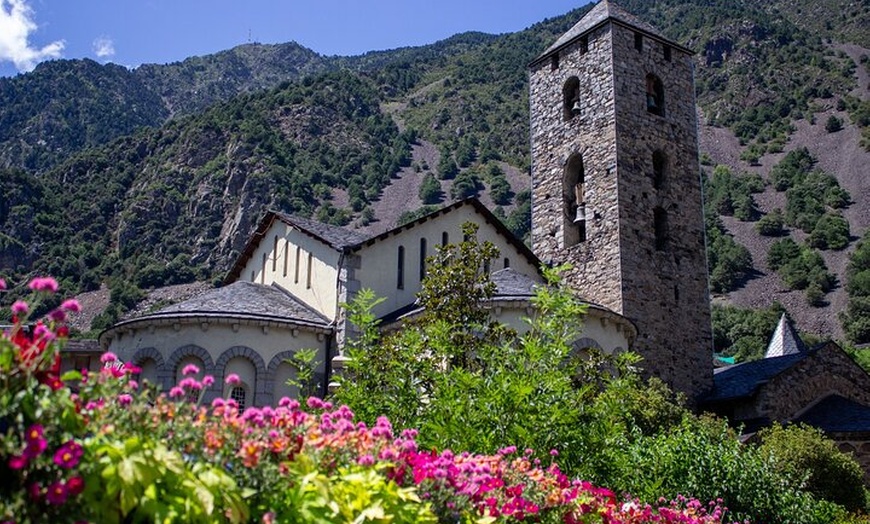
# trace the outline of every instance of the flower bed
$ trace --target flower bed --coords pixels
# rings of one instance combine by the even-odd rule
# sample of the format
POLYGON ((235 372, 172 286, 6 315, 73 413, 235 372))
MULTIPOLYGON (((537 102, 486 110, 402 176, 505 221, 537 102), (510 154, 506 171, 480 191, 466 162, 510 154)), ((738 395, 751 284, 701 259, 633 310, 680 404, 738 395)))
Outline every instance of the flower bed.
MULTIPOLYGON (((183 368, 184 379, 166 395, 134 379, 138 370, 108 353, 102 358, 106 367, 99 373, 71 373, 59 378, 59 349, 65 336, 64 318, 79 307, 74 301, 66 301, 27 333, 22 326, 30 304, 15 303, 15 326, 0 337, 2 462, 0 466, 0 522, 104 522, 149 521, 208 522, 493 522, 720 523, 724 510, 718 504, 680 499, 654 507, 580 480, 569 479, 559 470, 555 449, 548 464, 532 458, 532 451, 507 447, 492 455, 418 449, 416 429, 395 430, 383 416, 371 427, 355 420, 350 409, 313 397, 304 404, 284 397, 276 407, 248 408, 241 413, 233 399, 217 399, 208 407, 188 400, 200 396, 214 379, 193 366, 183 368)), ((30 286, 39 295, 56 292, 57 286, 52 279, 35 279, 30 286)))

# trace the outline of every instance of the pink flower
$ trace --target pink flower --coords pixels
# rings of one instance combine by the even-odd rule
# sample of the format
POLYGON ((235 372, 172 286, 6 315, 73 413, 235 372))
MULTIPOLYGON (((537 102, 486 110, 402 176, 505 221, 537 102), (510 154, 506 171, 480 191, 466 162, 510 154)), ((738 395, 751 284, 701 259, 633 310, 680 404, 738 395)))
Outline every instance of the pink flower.
POLYGON ((75 299, 67 299, 61 304, 60 309, 70 312, 77 313, 81 311, 81 306, 79 302, 75 299))
POLYGON ((34 291, 44 291, 53 293, 58 290, 58 283, 54 278, 50 277, 37 277, 32 280, 29 284, 29 288, 34 291))
POLYGON ((182 375, 195 375, 199 373, 200 371, 199 367, 198 367, 194 364, 188 364, 183 368, 182 373, 182 375))
POLYGON ((7 289, 7 285, 5 280, 1 278, 0 279, 0 290, 4 290, 7 289))
POLYGON ((218 397, 213 400, 211 404, 213 408, 221 408, 225 406, 226 404, 225 400, 222 398, 218 397))
POLYGON ((177 386, 170 388, 169 394, 170 398, 173 398, 180 397, 184 396, 184 392, 183 388, 177 386))
POLYGON ((129 389, 133 390, 137 390, 139 386, 138 382, 134 380, 130 380, 127 385, 129 389))
POLYGON ((28 429, 25 438, 28 444, 42 439, 44 433, 44 429, 42 425, 38 424, 32 424, 28 429))
POLYGON ((120 394, 118 397, 118 404, 122 406, 127 406, 131 404, 132 402, 132 396, 128 394, 120 394))
POLYGON ((65 311, 61 309, 56 309, 52 311, 48 315, 51 320, 57 322, 64 322, 68 319, 65 311))
POLYGON ((25 301, 19 300, 14 302, 11 308, 12 313, 16 315, 22 315, 27 313, 29 309, 28 305, 25 301))
POLYGON ((241 380, 239 376, 234 373, 230 373, 225 379, 225 383, 229 385, 237 385, 241 384, 241 380))
POLYGON ((62 505, 66 500, 69 493, 67 488, 63 482, 58 481, 51 484, 48 488, 46 498, 49 503, 55 505, 62 505))
POLYGON ((117 355, 112 352, 106 351, 108 352, 103 353, 100 358, 101 363, 116 362, 118 359, 117 355))
POLYGON ((177 385, 183 388, 194 390, 201 390, 203 386, 202 387, 202 383, 191 377, 186 377, 177 385))
POLYGON ((54 459, 55 464, 66 469, 70 469, 74 467, 78 464, 83 452, 82 446, 73 441, 69 441, 64 444, 55 452, 54 459))
POLYGON ((209 375, 205 375, 202 380, 202 385, 205 387, 209 387, 213 384, 215 380, 213 376, 209 375))
POLYGON ((53 340, 55 337, 55 335, 48 327, 41 323, 38 323, 35 327, 33 331, 34 336, 36 339, 53 340))

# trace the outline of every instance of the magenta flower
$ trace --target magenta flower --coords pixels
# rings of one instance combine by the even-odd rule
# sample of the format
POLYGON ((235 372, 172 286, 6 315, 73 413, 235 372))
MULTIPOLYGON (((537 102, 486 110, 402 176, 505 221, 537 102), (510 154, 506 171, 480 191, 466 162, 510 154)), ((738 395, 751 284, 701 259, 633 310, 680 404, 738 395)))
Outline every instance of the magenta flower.
POLYGON ((128 384, 128 388, 133 390, 137 390, 139 386, 138 382, 134 380, 129 380, 127 386, 128 384))
POLYGON ((195 375, 199 373, 200 372, 200 368, 193 364, 188 364, 183 368, 182 373, 182 375, 195 375))
POLYGON ((70 469, 74 467, 78 464, 83 452, 82 446, 73 441, 69 441, 64 444, 55 452, 54 459, 55 464, 66 469, 70 469))
POLYGON ((34 442, 41 440, 43 438, 44 430, 43 426, 39 424, 32 424, 28 429, 25 437, 28 444, 34 442))
POLYGON ((79 302, 75 299, 67 299, 61 304, 60 309, 70 312, 77 313, 81 311, 81 306, 79 302))
POLYGON ((10 469, 17 470, 23 469, 27 466, 29 462, 29 458, 25 455, 14 455, 8 460, 8 465, 10 469))
POLYGON ((50 277, 37 277, 32 280, 29 284, 29 288, 34 291, 44 291, 53 293, 58 290, 58 283, 54 278, 50 277))
POLYGON ((25 301, 19 300, 14 302, 11 308, 12 313, 16 315, 22 315, 27 313, 29 309, 28 305, 25 301))
POLYGON ((215 380, 213 376, 211 375, 205 375, 202 380, 202 385, 205 387, 209 387, 213 384, 215 380))
POLYGON ((225 379, 225 383, 229 385, 237 385, 241 384, 241 380, 239 376, 234 373, 230 373, 225 379))
POLYGON ((4 290, 7 289, 7 285, 5 280, 1 278, 0 279, 0 290, 4 290))
POLYGON ((66 482, 66 486, 70 495, 74 496, 80 494, 84 489, 85 482, 81 476, 73 476, 66 482))
POLYGON ((38 323, 33 330, 33 334, 36 339, 43 339, 49 341, 55 339, 55 335, 48 327, 41 323, 38 323))
POLYGON ((60 505, 65 502, 69 494, 67 487, 62 481, 58 481, 49 485, 46 496, 47 501, 51 504, 56 505, 60 505))
POLYGON ((116 362, 118 359, 117 355, 112 352, 106 351, 108 352, 103 353, 100 358, 101 363, 116 362))
POLYGON ((184 396, 184 391, 181 387, 175 386, 170 389, 169 394, 170 398, 175 398, 184 396))
POLYGON ((132 396, 128 394, 120 394, 118 397, 118 404, 122 406, 127 406, 131 404, 132 402, 132 396))
POLYGON ((49 313, 48 317, 52 320, 56 322, 66 322, 67 318, 67 315, 65 311, 61 309, 55 309, 49 313))
POLYGON ((41 494, 42 488, 38 482, 32 482, 28 487, 28 493, 30 498, 34 501, 38 501, 41 497, 42 493, 41 494))
POLYGON ((202 389, 202 383, 191 377, 188 377, 183 379, 178 385, 179 386, 186 389, 197 390, 197 391, 202 389))

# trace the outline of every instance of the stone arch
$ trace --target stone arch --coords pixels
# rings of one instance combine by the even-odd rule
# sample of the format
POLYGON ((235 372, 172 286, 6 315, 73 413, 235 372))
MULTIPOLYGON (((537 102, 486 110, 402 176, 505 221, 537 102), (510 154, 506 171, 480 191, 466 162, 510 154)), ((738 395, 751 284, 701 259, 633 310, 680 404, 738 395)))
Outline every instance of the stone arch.
POLYGON ((652 73, 646 75, 646 103, 647 111, 653 114, 664 117, 665 115, 665 92, 663 84, 660 78, 652 73))
POLYGON ((270 404, 275 403, 274 393, 276 374, 279 367, 285 360, 290 359, 296 354, 296 351, 290 350, 285 350, 275 355, 270 361, 266 370, 265 388, 267 397, 270 404))
POLYGON ((587 224, 586 215, 587 211, 586 198, 586 176, 582 154, 574 153, 567 160, 564 168, 562 189, 563 195, 563 243, 566 248, 577 244, 586 240, 587 224))
POLYGON ((580 85, 579 77, 573 76, 567 79, 563 85, 563 118, 566 122, 581 114, 580 85))
POLYGON ((229 361, 236 357, 243 357, 247 359, 254 365, 255 371, 255 382, 253 394, 253 402, 249 405, 264 405, 271 404, 271 393, 266 390, 267 375, 265 363, 259 353, 247 346, 234 346, 221 353, 215 364, 215 384, 206 392, 207 400, 211 400, 217 396, 221 396, 224 383, 226 376, 226 366, 229 361))
POLYGON ((164 387, 164 381, 163 379, 165 367, 164 359, 161 353, 153 347, 139 348, 132 356, 131 361, 133 365, 141 367, 144 362, 148 360, 152 360, 155 362, 157 369, 157 376, 155 377, 155 381, 161 388, 164 387))
POLYGON ((173 351, 167 360, 162 372, 162 382, 165 389, 168 390, 173 386, 179 362, 186 357, 190 356, 194 356, 198 358, 203 362, 205 369, 201 370, 203 374, 215 375, 214 361, 208 351, 201 347, 193 344, 189 344, 180 347, 173 351))

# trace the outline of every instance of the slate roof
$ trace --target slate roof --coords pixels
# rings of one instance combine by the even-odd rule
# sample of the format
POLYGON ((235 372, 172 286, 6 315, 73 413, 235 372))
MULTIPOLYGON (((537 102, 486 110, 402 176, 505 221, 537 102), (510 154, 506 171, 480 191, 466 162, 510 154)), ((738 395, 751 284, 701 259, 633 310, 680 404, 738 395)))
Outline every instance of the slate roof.
POLYGON ((491 280, 496 286, 496 290, 493 297, 495 299, 528 299, 534 296, 536 287, 542 283, 510 267, 491 273, 491 280))
POLYGON ((278 212, 274 212, 276 216, 286 223, 293 226, 339 251, 355 246, 367 240, 369 236, 358 232, 346 229, 342 227, 326 224, 310 219, 278 212))
POLYGON ((802 422, 821 429, 826 432, 835 433, 865 432, 870 430, 870 407, 858 403, 838 395, 829 395, 795 420, 795 422, 802 422))
POLYGON ((168 317, 202 316, 240 317, 263 320, 292 321, 324 327, 330 324, 328 320, 299 301, 278 286, 267 286, 244 281, 239 281, 223 287, 215 289, 183 302, 165 307, 155 313, 139 317, 133 320, 143 320, 168 317))
POLYGON ((691 55, 692 51, 671 41, 651 25, 641 20, 611 0, 601 0, 576 24, 564 34, 542 54, 534 61, 537 62, 553 53, 603 24, 609 20, 613 20, 642 32, 659 40, 665 41, 691 55))
POLYGON ((783 312, 781 317, 774 333, 770 340, 764 358, 768 358, 800 353, 806 351, 805 346, 795 331, 791 323, 783 312))
POLYGON ((819 348, 799 353, 767 358, 720 368, 714 369, 714 387, 712 391, 703 401, 708 402, 715 402, 750 397, 765 383, 798 363, 819 349, 819 348))
POLYGON ((98 340, 92 339, 73 339, 67 341, 63 348, 63 353, 102 353, 102 349, 98 340))

